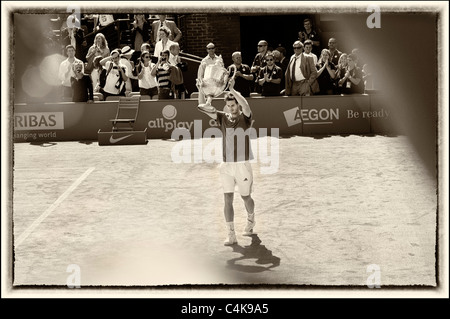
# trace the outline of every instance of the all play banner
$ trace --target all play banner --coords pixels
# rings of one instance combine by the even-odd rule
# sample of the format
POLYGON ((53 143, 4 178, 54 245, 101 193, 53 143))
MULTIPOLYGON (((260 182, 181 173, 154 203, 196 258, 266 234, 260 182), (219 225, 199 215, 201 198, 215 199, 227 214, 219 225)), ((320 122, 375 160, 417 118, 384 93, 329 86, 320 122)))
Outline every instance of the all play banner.
MULTIPOLYGON (((272 128, 276 128, 281 136, 328 134, 370 134, 373 126, 376 134, 388 131, 393 124, 394 118, 390 111, 391 107, 383 104, 381 99, 364 95, 351 95, 347 96, 278 97, 260 97, 248 99, 253 115, 253 126, 259 136, 269 134, 272 128)), ((15 104, 14 113, 14 142, 67 141, 98 140, 98 131, 106 132, 111 131, 111 119, 115 118, 118 102, 114 101, 88 103, 54 103, 15 104)), ((187 131, 192 138, 201 137, 204 131, 217 125, 213 119, 197 110, 197 100, 141 100, 138 118, 134 128, 138 132, 146 130, 148 139, 171 139, 174 132, 187 131)), ((222 99, 214 99, 212 103, 220 112, 226 104, 222 99)))

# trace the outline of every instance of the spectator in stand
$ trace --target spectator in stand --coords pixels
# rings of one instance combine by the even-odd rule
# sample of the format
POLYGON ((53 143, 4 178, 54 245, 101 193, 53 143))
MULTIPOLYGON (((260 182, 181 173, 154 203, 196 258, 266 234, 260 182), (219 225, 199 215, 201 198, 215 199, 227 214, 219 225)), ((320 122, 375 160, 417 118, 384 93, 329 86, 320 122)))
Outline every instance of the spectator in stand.
POLYGON ((166 20, 166 15, 160 15, 158 16, 159 20, 154 21, 152 24, 152 33, 153 35, 152 42, 154 46, 161 40, 161 35, 158 31, 162 28, 166 28, 170 31, 168 34, 169 40, 174 41, 172 42, 177 42, 181 39, 182 33, 178 28, 175 22, 174 21, 166 20))
POLYGON ((321 95, 331 95, 335 93, 335 88, 336 66, 331 62, 331 58, 330 53, 328 49, 323 49, 317 64, 316 63, 317 73, 317 79, 320 91, 318 94, 321 95))
POLYGON ((348 56, 346 53, 342 53, 339 59, 338 64, 336 70, 336 76, 335 80, 336 84, 336 94, 342 94, 343 92, 342 83, 340 83, 340 80, 344 78, 347 71, 347 64, 348 66, 347 60, 348 56))
POLYGON ((62 96, 66 98, 73 98, 73 93, 71 85, 71 77, 74 76, 74 72, 72 66, 74 62, 82 62, 83 66, 82 70, 84 74, 84 66, 83 62, 75 57, 75 48, 71 45, 66 45, 66 53, 68 57, 66 60, 62 61, 59 67, 58 77, 61 82, 62 86, 62 96))
POLYGON ((84 38, 85 33, 81 26, 80 20, 78 19, 77 15, 73 9, 72 12, 66 20, 66 27, 68 28, 63 28, 62 31, 63 38, 62 43, 65 45, 71 44, 75 49, 75 57, 84 62, 85 58, 83 55, 84 48, 87 44, 84 38))
POLYGON ((279 96, 281 89, 280 84, 283 76, 281 68, 275 65, 273 53, 269 52, 266 56, 266 60, 267 64, 265 67, 261 68, 258 78, 259 85, 262 87, 262 96, 279 96))
POLYGON ((85 34, 88 34, 94 31, 94 15, 92 14, 83 14, 82 20, 83 22, 82 24, 86 26, 85 34))
POLYGON ((262 89, 258 83, 258 78, 259 72, 262 67, 266 66, 266 63, 265 58, 268 52, 268 45, 267 41, 263 40, 262 40, 258 42, 257 48, 258 52, 255 57, 251 67, 251 73, 253 74, 255 83, 255 91, 259 93, 261 93, 262 89))
POLYGON ((312 46, 311 50, 315 53, 316 53, 317 55, 320 50, 320 36, 317 31, 313 29, 312 20, 308 18, 304 20, 303 25, 304 29, 298 32, 299 38, 298 38, 305 46, 305 41, 307 40, 311 40, 312 42, 312 46))
POLYGON ((144 43, 141 45, 140 52, 149 51, 150 53, 151 49, 151 45, 148 43, 144 43))
POLYGON ((85 60, 85 56, 83 56, 83 53, 87 44, 84 38, 84 30, 81 28, 74 27, 72 28, 65 28, 61 30, 61 36, 62 38, 61 43, 65 46, 70 45, 74 46, 75 50, 75 57, 83 61, 85 60))
POLYGON ((102 33, 97 33, 94 39, 94 44, 90 47, 86 56, 87 64, 86 69, 86 73, 91 73, 94 67, 93 64, 93 60, 98 56, 105 58, 109 56, 110 54, 110 50, 108 46, 108 43, 105 37, 102 33))
POLYGON ((141 51, 141 47, 143 43, 145 43, 149 42, 150 38, 149 34, 150 26, 148 22, 146 21, 145 16, 144 14, 135 14, 134 16, 134 20, 132 23, 131 37, 133 45, 135 51, 141 51))
POLYGON ((180 50, 179 44, 175 42, 169 47, 170 55, 169 60, 170 64, 176 66, 180 72, 174 73, 176 72, 171 72, 171 76, 178 74, 179 76, 179 81, 183 82, 183 83, 177 84, 173 83, 174 85, 173 92, 174 90, 174 99, 185 99, 186 95, 186 89, 184 85, 184 80, 183 73, 187 71, 187 63, 181 61, 181 57, 179 56, 180 50))
POLYGON ((71 87, 73 91, 73 95, 72 100, 74 102, 82 102, 93 103, 93 88, 92 81, 89 75, 83 74, 83 62, 79 61, 73 62, 72 68, 75 74, 71 78, 71 87))
POLYGON ((368 91, 375 90, 374 80, 373 78, 371 69, 369 65, 365 63, 362 69, 363 77, 365 92, 366 94, 368 91))
MULTIPOLYGON (((287 58, 286 57, 286 49, 283 47, 278 47, 274 52, 276 51, 280 53, 278 58, 278 62, 276 61, 275 60, 275 64, 282 68, 283 74, 282 80, 280 84, 280 87, 282 91, 285 89, 285 74, 289 63, 289 59, 287 58)), ((276 59, 277 61, 277 57, 275 57, 276 59)))
POLYGON ((339 81, 339 85, 342 85, 343 90, 343 94, 364 94, 364 86, 362 70, 356 66, 356 61, 357 57, 353 54, 348 54, 348 62, 347 71, 344 77, 339 81))
POLYGON ((280 67, 285 70, 287 67, 289 63, 289 59, 286 58, 286 49, 283 47, 279 47, 275 49, 280 53, 278 60, 279 60, 278 62, 280 67))
POLYGON ((156 76, 157 81, 158 85, 158 99, 174 99, 174 93, 172 90, 172 84, 170 80, 170 76, 171 70, 174 66, 171 65, 169 61, 170 51, 166 50, 160 53, 160 57, 158 61, 152 69, 151 74, 152 76, 156 76))
MULTIPOLYGON (((235 83, 234 88, 239 92, 245 97, 249 97, 251 90, 251 83, 253 80, 253 76, 250 72, 250 67, 247 65, 242 63, 242 57, 241 52, 237 51, 232 54, 233 64, 236 68, 237 71, 235 77, 235 83)), ((234 69, 229 66, 228 71, 230 74, 230 79, 234 74, 234 69)))
POLYGON ((286 83, 285 94, 289 96, 294 96, 298 95, 303 96, 309 96, 319 92, 319 88, 316 85, 317 71, 312 57, 302 54, 303 45, 299 40, 293 43, 294 54, 291 58, 285 75, 286 83))
POLYGON ((364 63, 361 52, 359 48, 354 48, 351 53, 355 55, 356 57, 356 66, 362 69, 364 63))
POLYGON ((160 40, 155 44, 154 55, 160 58, 161 52, 165 51, 169 51, 170 46, 176 42, 174 42, 169 39, 171 31, 167 28, 163 27, 158 30, 159 38, 160 40))
POLYGON ((94 91, 95 93, 99 92, 100 86, 100 75, 103 69, 103 68, 100 63, 101 59, 102 61, 102 56, 98 56, 94 58, 93 63, 94 68, 90 74, 94 91))
POLYGON ((135 91, 136 93, 138 90, 138 80, 137 76, 133 75, 133 72, 135 67, 134 62, 131 61, 131 57, 134 52, 135 51, 128 46, 126 46, 122 48, 121 52, 121 56, 120 63, 125 66, 126 66, 127 72, 126 74, 128 79, 126 82, 126 95, 127 95, 131 92, 135 91))
POLYGON ((330 52, 331 56, 331 62, 336 65, 338 64, 339 58, 341 56, 342 52, 337 49, 337 45, 338 43, 336 39, 334 38, 330 38, 328 42, 328 48, 330 52))
MULTIPOLYGON (((318 59, 316 55, 313 53, 312 52, 312 41, 310 40, 306 40, 304 44, 304 54, 313 58, 314 64, 316 67, 317 65, 318 59)), ((320 90, 319 84, 317 78, 316 78, 313 83, 312 87, 319 88, 320 90)))
POLYGON ((275 49, 276 50, 272 50, 271 53, 273 54, 274 58, 275 65, 279 66, 280 67, 279 63, 281 54, 280 53, 279 51, 275 49))
POLYGON ((315 66, 316 65, 318 61, 317 55, 313 53, 312 52, 313 47, 312 42, 311 40, 306 40, 304 43, 304 54, 312 57, 314 61, 315 66))
POLYGON ((67 27, 65 32, 62 34, 67 35, 63 40, 63 43, 66 45, 70 44, 75 47, 76 52, 74 56, 81 60, 85 58, 80 56, 83 40, 84 42, 84 32, 81 28, 81 24, 74 9, 73 9, 71 14, 67 17, 65 25, 67 27))
POLYGON ((120 51, 116 49, 111 52, 110 57, 105 58, 100 61, 100 63, 105 69, 106 74, 104 83, 100 83, 100 93, 102 93, 105 99, 109 96, 125 96, 125 84, 128 79, 126 66, 122 65, 120 62, 120 51))
MULTIPOLYGON (((208 54, 205 58, 203 58, 198 69, 197 75, 197 79, 196 84, 198 88, 199 82, 201 80, 203 80, 206 67, 209 65, 218 65, 224 67, 224 63, 221 55, 217 56, 215 53, 215 45, 212 43, 208 43, 206 47, 208 54)), ((207 102, 206 101, 205 97, 201 91, 199 91, 199 104, 204 104, 207 102)))
POLYGON ((151 99, 158 98, 158 84, 155 77, 151 73, 153 68, 155 64, 151 62, 151 56, 149 51, 142 51, 137 67, 139 88, 140 95, 148 95, 151 99))

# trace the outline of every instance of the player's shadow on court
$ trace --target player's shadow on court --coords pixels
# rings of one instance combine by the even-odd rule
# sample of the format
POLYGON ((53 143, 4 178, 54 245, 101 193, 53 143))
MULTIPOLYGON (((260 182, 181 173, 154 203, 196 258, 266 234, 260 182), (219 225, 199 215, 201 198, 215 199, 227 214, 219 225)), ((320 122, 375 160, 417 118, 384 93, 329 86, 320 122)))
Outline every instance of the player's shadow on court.
POLYGON ((30 142, 30 145, 44 147, 49 147, 57 145, 57 143, 55 142, 30 142))
POLYGON ((250 245, 245 247, 236 244, 232 246, 234 252, 242 254, 242 256, 228 260, 227 263, 227 268, 238 271, 242 272, 251 273, 257 273, 267 271, 280 265, 280 258, 273 255, 271 251, 267 249, 264 245, 261 245, 261 241, 258 235, 251 235, 252 241, 250 245), (245 262, 245 260, 252 260, 257 259, 254 261, 255 265, 249 265, 249 262, 245 262))

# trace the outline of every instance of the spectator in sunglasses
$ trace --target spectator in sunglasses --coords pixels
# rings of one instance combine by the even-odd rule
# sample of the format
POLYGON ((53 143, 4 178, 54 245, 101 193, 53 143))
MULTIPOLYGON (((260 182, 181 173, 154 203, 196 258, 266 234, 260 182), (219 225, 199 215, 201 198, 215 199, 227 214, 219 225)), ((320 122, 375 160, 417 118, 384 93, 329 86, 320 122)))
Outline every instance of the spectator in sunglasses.
POLYGON ((317 75, 317 71, 312 57, 309 56, 302 53, 303 49, 303 44, 299 41, 294 41, 293 47, 295 54, 291 58, 287 70, 285 74, 286 84, 285 94, 295 96, 295 95, 306 96, 312 95, 318 92, 319 88, 316 81, 317 75))
POLYGON ((265 59, 267 64, 265 67, 261 68, 259 74, 258 79, 258 83, 262 88, 262 96, 279 96, 281 89, 280 84, 283 76, 282 69, 275 64, 274 57, 273 53, 268 52, 265 59))
POLYGON ((258 42, 257 48, 258 52, 255 57, 251 67, 251 72, 254 76, 254 78, 256 82, 254 91, 258 93, 261 93, 262 89, 258 82, 258 76, 261 68, 263 68, 267 64, 265 60, 265 58, 268 52, 268 42, 264 40, 262 40, 258 42))

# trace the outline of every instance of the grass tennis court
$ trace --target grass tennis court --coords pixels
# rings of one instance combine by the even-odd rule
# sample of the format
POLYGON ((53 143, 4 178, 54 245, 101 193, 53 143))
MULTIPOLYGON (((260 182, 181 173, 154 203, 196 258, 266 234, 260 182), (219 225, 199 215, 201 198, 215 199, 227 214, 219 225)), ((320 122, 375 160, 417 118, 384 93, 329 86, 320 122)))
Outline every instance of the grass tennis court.
MULTIPOLYGON (((406 137, 368 136, 349 135, 318 138, 296 136, 279 139, 279 167, 275 174, 262 174, 261 169, 266 164, 259 162, 253 163, 255 209, 258 235, 251 237, 238 236, 239 245, 229 247, 222 246, 226 233, 223 216, 223 198, 217 163, 173 163, 170 152, 178 142, 167 140, 149 140, 147 145, 125 146, 100 146, 96 143, 62 142, 36 144, 14 143, 13 213, 14 231, 14 286, 40 285, 67 286, 69 265, 79 266, 81 286, 154 286, 240 284, 347 286, 367 287, 370 265, 378 266, 381 286, 436 285, 435 251, 436 239, 436 178, 426 170, 406 137)), ((235 224, 237 231, 243 230, 246 215, 242 200, 235 194, 235 224)), ((213 141, 203 138, 203 148, 213 141)), ((270 139, 260 139, 259 143, 270 143, 270 139)))

